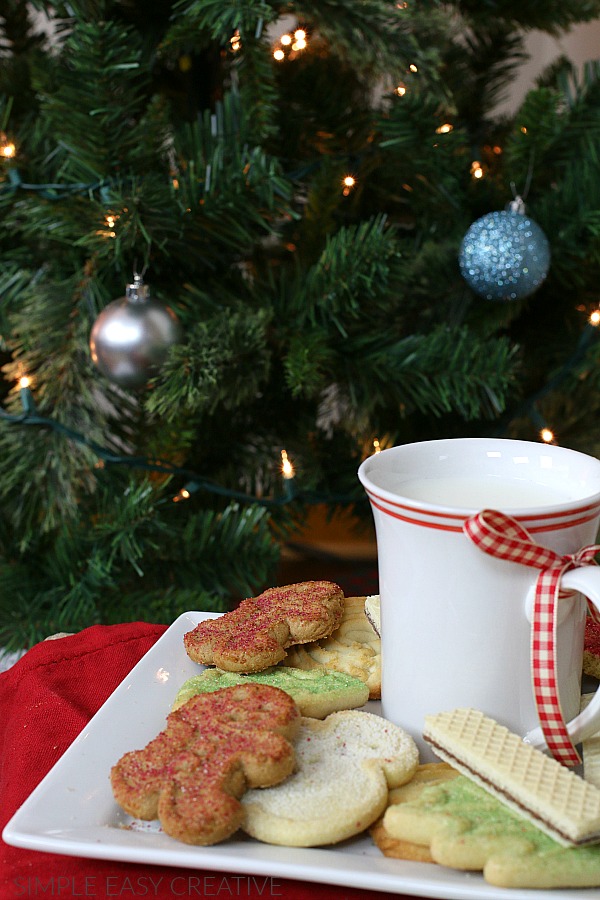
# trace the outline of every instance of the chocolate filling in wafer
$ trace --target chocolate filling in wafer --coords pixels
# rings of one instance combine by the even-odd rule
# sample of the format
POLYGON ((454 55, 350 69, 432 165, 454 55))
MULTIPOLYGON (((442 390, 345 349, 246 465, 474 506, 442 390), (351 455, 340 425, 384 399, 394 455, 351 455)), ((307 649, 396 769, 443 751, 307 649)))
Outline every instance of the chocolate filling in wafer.
POLYGON ((550 836, 570 845, 584 846, 600 842, 600 831, 590 833, 575 840, 568 834, 553 823, 549 822, 523 803, 506 789, 486 777, 467 764, 445 748, 430 736, 423 734, 424 738, 438 756, 475 781, 495 796, 507 803, 507 805, 531 819, 550 836))

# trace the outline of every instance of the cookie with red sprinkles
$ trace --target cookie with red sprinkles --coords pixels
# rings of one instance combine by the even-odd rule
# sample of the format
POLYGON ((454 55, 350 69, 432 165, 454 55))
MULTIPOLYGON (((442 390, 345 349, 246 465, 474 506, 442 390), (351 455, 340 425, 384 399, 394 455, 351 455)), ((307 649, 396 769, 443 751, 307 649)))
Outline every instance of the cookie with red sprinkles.
POLYGON ((583 670, 584 674, 600 679, 600 623, 597 622, 589 615, 586 620, 584 645, 583 660, 583 670))
POLYGON ((340 625, 344 611, 344 593, 336 583, 322 581, 309 581, 280 587, 271 587, 256 597, 242 600, 238 607, 218 618, 204 621, 184 635, 184 647, 189 657, 196 662, 206 665, 215 665, 226 671, 245 673, 258 672, 283 660, 288 647, 317 640, 328 636, 340 625))
POLYGON ((295 766, 295 753, 291 742, 299 730, 301 718, 293 699, 279 688, 255 683, 247 683, 196 696, 168 716, 166 728, 144 748, 126 753, 112 768, 110 777, 114 798, 131 817, 147 820, 159 819, 164 832, 178 840, 193 845, 212 845, 232 835, 244 821, 244 811, 240 799, 247 789, 272 786, 290 776, 295 766))

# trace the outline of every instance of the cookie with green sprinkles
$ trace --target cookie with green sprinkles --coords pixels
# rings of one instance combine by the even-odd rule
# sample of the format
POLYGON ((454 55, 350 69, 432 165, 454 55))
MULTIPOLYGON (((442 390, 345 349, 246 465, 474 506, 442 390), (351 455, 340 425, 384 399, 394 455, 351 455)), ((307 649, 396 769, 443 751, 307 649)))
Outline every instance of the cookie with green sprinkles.
POLYGON ((307 671, 291 667, 272 666, 260 672, 249 674, 243 674, 223 671, 217 668, 207 668, 200 674, 192 677, 185 682, 178 691, 173 704, 174 710, 199 693, 210 692, 234 685, 252 682, 270 685, 286 691, 294 700, 301 714, 306 717, 321 719, 338 710, 358 708, 364 705, 369 698, 369 690, 366 684, 358 678, 339 672, 328 671, 324 668, 307 671))
MULTIPOLYGON (((565 847, 465 776, 460 775, 444 783, 431 786, 424 784, 421 791, 411 793, 405 803, 401 794, 388 807, 383 818, 383 830, 390 843, 408 841, 428 847, 432 861, 456 869, 482 872, 487 883, 503 888, 543 889, 600 887, 600 844, 577 847, 565 847)), ((387 852, 377 840, 385 855, 401 855, 387 852)))

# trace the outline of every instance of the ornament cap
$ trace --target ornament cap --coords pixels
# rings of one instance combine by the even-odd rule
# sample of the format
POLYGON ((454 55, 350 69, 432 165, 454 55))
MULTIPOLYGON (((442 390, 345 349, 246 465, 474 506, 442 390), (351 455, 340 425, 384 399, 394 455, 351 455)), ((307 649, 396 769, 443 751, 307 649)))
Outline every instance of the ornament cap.
POLYGON ((516 194, 515 198, 508 203, 506 209, 510 212, 514 214, 525 215, 526 211, 525 203, 521 196, 517 195, 516 194))
POLYGON ((144 284, 142 275, 135 273, 134 275, 133 282, 127 285, 126 288, 125 294, 127 301, 134 303, 138 302, 142 303, 147 301, 150 295, 148 285, 144 284))

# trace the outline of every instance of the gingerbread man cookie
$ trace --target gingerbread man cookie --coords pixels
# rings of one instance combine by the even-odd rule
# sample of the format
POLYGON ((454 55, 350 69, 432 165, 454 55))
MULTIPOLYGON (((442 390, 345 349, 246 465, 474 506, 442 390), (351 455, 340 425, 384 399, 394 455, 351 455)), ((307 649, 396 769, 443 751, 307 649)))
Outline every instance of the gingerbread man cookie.
POLYGON ((213 664, 226 671, 248 673, 260 671, 281 661, 286 655, 286 649, 292 645, 313 641, 331 634, 340 624, 344 610, 344 593, 335 583, 322 581, 312 581, 268 589, 256 597, 243 600, 236 609, 218 618, 202 622, 184 636, 184 647, 189 657, 196 662, 208 665, 213 664))
POLYGON ((158 818, 164 831, 171 836, 188 844, 209 845, 227 838, 239 828, 244 818, 244 810, 238 798, 250 787, 263 787, 276 784, 291 774, 295 765, 295 754, 290 742, 300 726, 300 716, 292 697, 278 688, 254 682, 196 696, 168 716, 166 728, 143 749, 126 753, 112 768, 110 777, 114 796, 121 807, 131 816, 147 820, 158 818))

